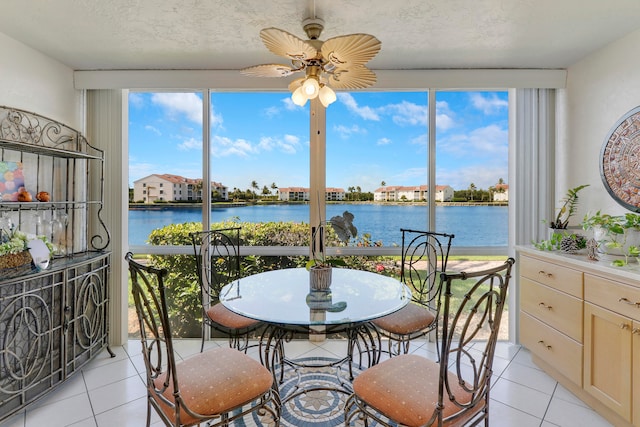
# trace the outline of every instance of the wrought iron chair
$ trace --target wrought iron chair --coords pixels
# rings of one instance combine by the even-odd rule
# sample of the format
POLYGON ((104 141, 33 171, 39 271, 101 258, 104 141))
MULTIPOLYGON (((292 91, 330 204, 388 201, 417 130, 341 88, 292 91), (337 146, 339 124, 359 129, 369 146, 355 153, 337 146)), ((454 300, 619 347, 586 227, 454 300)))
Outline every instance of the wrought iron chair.
POLYGON ((348 398, 345 407, 345 425, 349 426, 352 422, 364 419, 365 427, 371 419, 385 426, 403 425, 411 427, 426 426, 451 426, 476 425, 483 421, 485 426, 489 427, 489 395, 491 383, 493 360, 514 259, 510 258, 500 266, 481 271, 465 273, 442 273, 440 280, 444 291, 440 363, 415 354, 406 354, 397 356, 380 363, 360 374, 353 382, 354 393, 348 398), (468 280, 473 281, 469 286, 464 283, 468 280))
POLYGON ((372 321, 381 336, 388 339, 388 352, 390 357, 395 355, 408 353, 411 340, 425 336, 432 331, 437 331, 440 306, 440 286, 439 273, 446 271, 453 234, 401 229, 402 235, 401 280, 411 288, 412 294, 412 301, 399 311, 372 321))
POLYGON ((202 316, 202 337, 201 352, 204 347, 204 342, 208 331, 207 326, 229 337, 229 346, 245 352, 248 348, 250 333, 262 326, 261 322, 237 314, 229 310, 220 303, 219 296, 221 290, 224 285, 240 278, 241 266, 239 250, 240 242, 240 227, 191 233, 196 262, 196 268, 201 288, 202 316))
POLYGON ((146 370, 147 400, 147 427, 150 423, 152 406, 167 426, 191 426, 206 422, 208 426, 228 426, 230 422, 255 411, 279 425, 281 403, 273 375, 261 364, 247 355, 230 348, 214 348, 176 363, 165 295, 164 279, 168 271, 143 265, 133 260, 133 255, 129 252, 124 256, 129 265, 133 297, 139 323, 143 357, 146 370))

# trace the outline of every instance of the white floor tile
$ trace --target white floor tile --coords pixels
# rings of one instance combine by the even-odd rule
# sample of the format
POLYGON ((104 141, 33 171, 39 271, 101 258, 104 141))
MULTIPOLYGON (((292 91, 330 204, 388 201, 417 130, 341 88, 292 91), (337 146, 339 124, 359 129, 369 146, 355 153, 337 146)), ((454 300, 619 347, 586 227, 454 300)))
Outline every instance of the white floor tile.
POLYGON ((80 421, 88 419, 93 417, 93 413, 89 399, 87 394, 81 394, 59 401, 38 407, 32 410, 27 411, 25 427, 39 427, 43 426, 52 427, 64 427, 80 421))
POLYGON ((559 399, 570 403, 588 408, 588 405, 579 399, 572 393, 560 384, 559 383, 553 395, 553 399, 559 399))
POLYGON ((592 410, 583 406, 567 402, 559 399, 554 399, 550 404, 546 415, 545 420, 563 427, 582 427, 586 426, 593 427, 611 427, 612 425, 592 410))
POLYGON ((537 427, 541 424, 541 419, 504 404, 498 401, 490 400, 490 413, 489 420, 490 427, 511 427, 515 426, 522 427, 537 427))
POLYGON ((516 383, 521 384, 544 393, 548 395, 552 395, 558 383, 547 375, 541 375, 541 372, 537 369, 527 366, 515 363, 511 363, 505 370, 500 377, 516 383))
POLYGON ((85 381, 88 390, 92 390, 118 381, 128 377, 138 376, 138 372, 131 361, 127 358, 100 367, 88 369, 83 369, 83 374, 85 381))
POLYGON ((94 417, 90 417, 90 418, 71 424, 67 427, 97 427, 96 421, 95 421, 94 417))
POLYGON ((140 377, 136 375, 89 391, 89 395, 93 408, 94 414, 100 414, 106 411, 140 398, 146 396, 146 388, 140 377))
POLYGON ((491 398, 506 405, 524 412, 535 417, 542 419, 545 413, 551 399, 551 395, 502 378, 500 378, 495 383, 491 390, 491 398))
MULTIPOLYGON (((96 419, 98 427, 138 427, 146 425, 147 403, 146 395, 141 398, 139 398, 104 412, 100 414, 96 415, 96 419)), ((151 420, 151 424, 161 421, 155 410, 151 409, 152 416, 151 420)))
POLYGON ((20 411, 19 413, 15 414, 0 424, 0 426, 5 427, 24 427, 25 425, 25 411, 20 411))

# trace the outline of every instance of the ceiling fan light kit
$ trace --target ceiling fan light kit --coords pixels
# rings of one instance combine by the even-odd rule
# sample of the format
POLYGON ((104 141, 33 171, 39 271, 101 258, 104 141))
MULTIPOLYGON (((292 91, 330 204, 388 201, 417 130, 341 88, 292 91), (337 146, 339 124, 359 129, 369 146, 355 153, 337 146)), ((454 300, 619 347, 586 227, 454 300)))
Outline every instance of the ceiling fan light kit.
POLYGON ((247 76, 264 77, 287 77, 297 72, 305 71, 305 77, 294 80, 289 86, 294 104, 304 106, 308 100, 318 98, 325 108, 336 100, 335 89, 349 90, 367 88, 376 83, 376 74, 364 65, 380 51, 381 42, 373 36, 366 34, 356 34, 334 37, 323 42, 318 39, 324 27, 323 19, 309 18, 303 21, 303 28, 309 39, 305 41, 290 33, 276 28, 265 28, 260 33, 260 37, 267 48, 273 53, 288 58, 292 65, 276 64, 264 64, 241 69, 241 73, 247 76))

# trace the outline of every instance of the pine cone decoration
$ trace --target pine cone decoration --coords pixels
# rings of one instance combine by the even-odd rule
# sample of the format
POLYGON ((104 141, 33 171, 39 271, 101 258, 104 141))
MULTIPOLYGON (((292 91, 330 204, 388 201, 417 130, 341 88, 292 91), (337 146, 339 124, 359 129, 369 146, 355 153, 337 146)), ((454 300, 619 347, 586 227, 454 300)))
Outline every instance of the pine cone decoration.
POLYGON ((581 235, 572 235, 570 236, 564 236, 561 240, 560 245, 560 249, 565 252, 572 254, 577 252, 580 249, 584 248, 586 244, 586 238, 581 235))

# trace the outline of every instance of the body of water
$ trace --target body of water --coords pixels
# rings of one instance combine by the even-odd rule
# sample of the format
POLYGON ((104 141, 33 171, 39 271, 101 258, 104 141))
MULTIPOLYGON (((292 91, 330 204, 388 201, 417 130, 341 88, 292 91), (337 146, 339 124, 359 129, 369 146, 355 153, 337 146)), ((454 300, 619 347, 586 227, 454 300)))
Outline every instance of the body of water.
MULTIPOLYGON (((506 246, 508 234, 508 206, 436 206, 437 231, 455 234, 455 246, 506 246)), ((354 224, 358 229, 358 234, 369 233, 373 241, 382 241, 385 246, 401 243, 400 228, 422 230, 426 229, 428 207, 423 205, 338 204, 328 204, 327 209, 327 218, 342 214, 346 209, 354 215, 354 224)), ((169 224, 201 221, 201 207, 163 207, 156 206, 146 209, 129 209, 129 245, 144 245, 151 231, 169 224)), ((216 208, 212 209, 212 223, 236 218, 242 222, 268 222, 291 221, 308 223, 309 205, 291 204, 293 205, 270 205, 216 208)))

